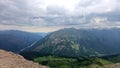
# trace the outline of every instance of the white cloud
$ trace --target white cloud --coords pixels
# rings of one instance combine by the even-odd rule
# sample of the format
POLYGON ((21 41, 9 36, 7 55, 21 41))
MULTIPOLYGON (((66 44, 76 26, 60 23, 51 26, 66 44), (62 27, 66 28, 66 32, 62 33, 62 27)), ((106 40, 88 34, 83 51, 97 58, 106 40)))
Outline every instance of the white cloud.
POLYGON ((80 9, 76 11, 80 11, 90 13, 101 13, 110 12, 116 9, 117 8, 118 10, 119 2, 116 0, 82 0, 84 1, 81 0, 76 7, 76 9, 80 9))
POLYGON ((107 26, 111 27, 116 26, 116 27, 120 26, 120 12, 119 14, 120 10, 119 4, 120 2, 119 0, 0 0, 0 28, 3 29, 19 29, 24 30, 24 29, 29 31, 32 30, 33 27, 36 28, 36 31, 49 28, 48 29, 49 32, 51 27, 51 31, 62 28, 67 27, 85 28, 100 27, 104 26, 105 28, 107 26))

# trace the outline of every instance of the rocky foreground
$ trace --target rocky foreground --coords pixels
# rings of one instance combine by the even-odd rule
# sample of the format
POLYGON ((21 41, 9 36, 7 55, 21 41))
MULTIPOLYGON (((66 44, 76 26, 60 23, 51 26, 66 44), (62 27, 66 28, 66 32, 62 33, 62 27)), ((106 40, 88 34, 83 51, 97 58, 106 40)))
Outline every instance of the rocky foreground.
POLYGON ((117 64, 113 64, 104 66, 104 68, 120 68, 120 63, 115 63, 117 64))
MULTIPOLYGON (((37 63, 35 63, 31 61, 29 61, 25 59, 21 56, 17 54, 11 53, 13 52, 9 52, 2 50, 0 50, 0 68, 48 68, 48 67, 40 65, 37 63)), ((106 65, 103 67, 101 68, 120 68, 120 63, 115 63, 117 64, 106 65)), ((93 68, 98 68, 96 66, 92 66, 94 67, 90 67, 93 68)))
POLYGON ((37 63, 35 63, 31 61, 29 61, 25 59, 21 56, 17 54, 11 53, 13 52, 9 52, 2 50, 0 50, 0 68, 48 68, 45 66, 40 65, 37 63))

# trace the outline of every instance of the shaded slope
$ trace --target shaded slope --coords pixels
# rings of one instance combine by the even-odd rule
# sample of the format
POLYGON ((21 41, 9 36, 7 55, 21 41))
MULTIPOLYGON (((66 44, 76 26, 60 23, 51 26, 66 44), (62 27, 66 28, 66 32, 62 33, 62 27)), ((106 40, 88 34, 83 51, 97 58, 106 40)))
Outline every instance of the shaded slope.
POLYGON ((2 49, 14 52, 18 52, 22 49, 28 46, 29 46, 34 42, 41 39, 42 37, 40 34, 27 32, 14 30, 8 30, 6 31, 0 31, 0 49, 2 49))

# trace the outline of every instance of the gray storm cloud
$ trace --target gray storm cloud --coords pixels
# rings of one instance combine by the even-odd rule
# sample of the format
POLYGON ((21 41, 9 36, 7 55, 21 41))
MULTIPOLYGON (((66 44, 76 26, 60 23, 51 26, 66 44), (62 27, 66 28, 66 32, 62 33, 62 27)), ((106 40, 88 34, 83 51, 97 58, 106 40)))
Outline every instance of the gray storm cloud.
MULTIPOLYGON (((37 1, 31 0, 0 0, 0 25, 5 26, 9 26, 26 27, 40 27, 38 28, 47 27, 77 27, 75 28, 85 27, 89 28, 94 27, 107 27, 120 26, 120 7, 120 1, 118 0, 84 0, 79 0, 79 1, 74 7, 76 8, 72 11, 71 11, 62 6, 56 5, 47 5, 45 8, 43 1, 44 0, 35 0, 37 1)), ((69 0, 68 0, 68 4, 69 2, 69 0)), ((1 27, 1 28, 5 29, 2 27, 1 27)), ((13 27, 9 27, 11 28, 13 27)))

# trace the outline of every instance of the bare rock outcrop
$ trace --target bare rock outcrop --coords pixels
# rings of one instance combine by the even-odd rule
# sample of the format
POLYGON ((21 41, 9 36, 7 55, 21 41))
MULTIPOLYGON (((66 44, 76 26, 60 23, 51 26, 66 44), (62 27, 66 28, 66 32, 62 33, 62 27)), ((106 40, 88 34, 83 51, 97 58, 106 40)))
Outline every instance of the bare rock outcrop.
POLYGON ((116 64, 106 65, 105 64, 104 68, 120 68, 120 63, 114 63, 116 64))
POLYGON ((13 52, 9 52, 2 50, 0 50, 0 68, 48 68, 45 66, 40 65, 37 63, 35 63, 31 61, 29 61, 25 59, 21 56, 17 54, 11 53, 13 52))

